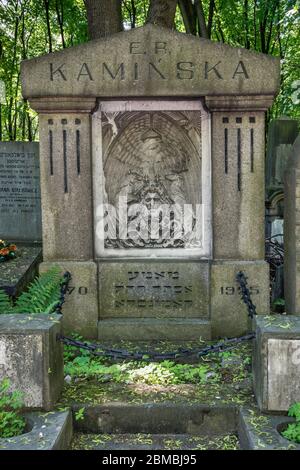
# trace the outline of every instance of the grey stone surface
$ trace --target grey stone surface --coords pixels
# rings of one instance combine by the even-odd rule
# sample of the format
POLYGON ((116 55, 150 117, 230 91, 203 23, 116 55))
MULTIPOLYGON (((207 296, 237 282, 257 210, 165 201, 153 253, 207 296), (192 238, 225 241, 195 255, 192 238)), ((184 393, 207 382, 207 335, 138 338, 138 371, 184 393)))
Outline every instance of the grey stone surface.
POLYGON ((7 315, 3 314, 0 318, 0 380, 6 377, 10 380, 12 390, 20 390, 23 394, 23 400, 26 408, 41 408, 50 410, 59 396, 63 386, 63 351, 62 344, 56 339, 61 330, 61 319, 59 315, 31 314, 11 314, 7 315))
POLYGON ((99 267, 100 318, 124 317, 169 318, 175 317, 182 318, 204 318, 209 316, 209 262, 191 262, 185 261, 165 262, 153 262, 149 261, 143 262, 107 262, 101 261, 99 267))
POLYGON ((0 288, 4 289, 10 296, 18 296, 34 278, 38 273, 38 264, 42 258, 41 245, 25 245, 18 243, 17 248, 17 257, 1 264, 0 269, 0 288))
POLYGON ((300 401, 300 388, 299 384, 300 364, 300 317, 292 316, 273 315, 271 316, 257 316, 254 321, 254 329, 256 332, 256 339, 254 340, 253 359, 254 389, 259 408, 263 411, 287 411, 292 404, 300 401))
POLYGON ((264 189, 264 170, 265 164, 264 141, 264 112, 249 112, 249 105, 245 103, 245 108, 237 112, 231 111, 229 105, 226 111, 217 110, 213 113, 212 122, 212 167, 213 195, 212 199, 213 235, 213 255, 214 259, 264 260, 264 228, 265 224, 264 189))
POLYGON ((236 261, 214 261, 211 267, 211 311, 212 337, 219 337, 241 335, 252 328, 249 321, 247 309, 241 298, 239 287, 236 281, 236 276, 239 271, 243 271, 248 279, 247 280, 253 302, 255 304, 258 314, 265 315, 269 313, 269 265, 263 261, 250 262, 236 261))
POLYGON ((42 413, 38 412, 26 413, 24 416, 28 424, 29 431, 19 436, 3 439, 5 438, 0 438, 0 450, 16 451, 17 450, 68 450, 73 435, 72 416, 70 411, 65 411, 63 412, 56 412, 42 413))
POLYGON ((41 115, 39 120, 40 126, 41 183, 43 236, 43 253, 44 261, 59 260, 89 260, 93 258, 92 203, 90 128, 89 115, 69 113, 65 109, 62 114, 53 113, 41 115))
POLYGON ((269 125, 268 132, 266 166, 266 185, 267 197, 270 198, 273 192, 280 189, 283 192, 284 180, 284 173, 291 151, 293 145, 299 133, 299 125, 298 121, 284 116, 274 120, 269 125))
POLYGON ((71 272, 72 279, 69 285, 69 289, 67 293, 63 307, 62 327, 64 334, 77 333, 88 338, 97 338, 98 314, 98 296, 97 273, 97 266, 95 262, 69 261, 58 261, 56 262, 43 262, 39 268, 40 272, 48 271, 51 267, 56 266, 60 267, 62 274, 67 271, 71 272))
POLYGON ((285 252, 284 277, 286 312, 291 315, 300 315, 300 272, 299 268, 300 264, 300 216, 299 218, 300 210, 300 135, 296 140, 293 149, 292 155, 288 163, 285 178, 284 190, 285 194, 284 223, 284 231, 285 235, 284 240, 285 252))
MULTIPOLYGON (((235 432, 237 421, 237 412, 234 406, 212 406, 189 404, 184 403, 180 404, 175 404, 167 401, 161 404, 157 403, 136 404, 120 403, 109 403, 95 406, 91 405, 85 405, 84 419, 79 421, 74 422, 75 430, 83 432, 110 433, 173 433, 201 435, 214 435, 227 432, 235 432)), ((73 405, 73 412, 79 409, 82 405, 73 405)))
POLYGON ((279 59, 269 56, 191 36, 148 24, 144 27, 116 34, 102 40, 93 41, 63 51, 22 62, 21 74, 24 97, 61 96, 160 96, 195 96, 219 94, 221 89, 223 94, 276 94, 279 88, 279 59))
POLYGON ((0 142, 0 210, 1 214, 0 225, 0 233, 2 239, 13 241, 34 241, 41 240, 42 236, 41 217, 40 173, 39 172, 39 144, 35 142, 0 142))
POLYGON ((137 341, 163 340, 170 341, 197 341, 200 339, 211 340, 211 324, 209 320, 201 320, 194 318, 168 318, 164 317, 163 319, 149 318, 125 318, 103 319, 98 322, 98 337, 100 341, 118 341, 122 340, 137 341))
POLYGON ((240 445, 243 450, 300 450, 300 445, 286 439, 279 433, 289 423, 294 422, 294 420, 283 415, 266 415, 262 414, 256 409, 250 409, 250 410, 242 408, 239 413, 238 424, 238 436, 240 441, 240 445))

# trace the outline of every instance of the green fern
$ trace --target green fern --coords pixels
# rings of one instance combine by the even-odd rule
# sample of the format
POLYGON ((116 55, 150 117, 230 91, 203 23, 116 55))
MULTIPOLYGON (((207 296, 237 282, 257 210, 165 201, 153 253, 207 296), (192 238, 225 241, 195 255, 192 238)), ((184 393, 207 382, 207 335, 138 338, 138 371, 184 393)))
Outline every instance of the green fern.
POLYGON ((40 275, 40 277, 35 278, 28 288, 27 292, 24 292, 18 297, 14 306, 12 306, 9 296, 0 290, 0 313, 52 313, 59 302, 62 277, 58 267, 55 267, 50 270, 40 275))
POLYGON ((28 291, 21 294, 17 300, 14 309, 14 313, 51 313, 55 308, 59 301, 60 293, 61 279, 60 268, 55 267, 44 273, 33 281, 29 287, 28 291))
POLYGON ((7 313, 11 313, 12 308, 12 304, 9 296, 4 290, 0 289, 0 314, 7 313))

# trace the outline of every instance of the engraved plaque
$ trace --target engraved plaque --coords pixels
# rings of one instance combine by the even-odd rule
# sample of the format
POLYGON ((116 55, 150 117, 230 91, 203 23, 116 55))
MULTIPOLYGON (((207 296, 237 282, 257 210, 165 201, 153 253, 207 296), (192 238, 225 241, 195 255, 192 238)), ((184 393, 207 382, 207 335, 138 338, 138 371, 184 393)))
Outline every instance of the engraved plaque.
POLYGON ((39 143, 13 142, 4 142, 0 144, 0 210, 1 214, 0 221, 0 231, 1 237, 8 240, 35 241, 41 239, 41 206, 40 185, 39 162, 39 143))
POLYGON ((136 263, 122 262, 99 262, 100 317, 151 317, 160 318, 167 317, 188 318, 208 317, 208 290, 209 268, 208 263, 204 262, 140 262, 136 263))

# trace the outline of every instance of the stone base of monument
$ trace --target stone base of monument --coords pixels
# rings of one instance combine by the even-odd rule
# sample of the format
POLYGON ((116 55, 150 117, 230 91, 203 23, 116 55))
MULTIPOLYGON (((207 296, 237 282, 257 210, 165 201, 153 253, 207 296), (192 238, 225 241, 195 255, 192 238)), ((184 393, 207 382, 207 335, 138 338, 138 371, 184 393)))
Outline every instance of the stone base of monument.
POLYGON ((100 341, 120 341, 124 340, 131 341, 154 341, 188 341, 211 340, 211 323, 207 320, 179 318, 143 318, 122 318, 117 320, 115 319, 105 319, 98 322, 98 337, 100 341))
MULTIPOLYGON (((235 449, 248 450, 277 450, 300 449, 300 446, 284 438, 281 433, 293 419, 281 415, 273 416, 261 414, 257 408, 247 409, 232 405, 208 405, 166 402, 160 403, 131 404, 119 402, 115 403, 111 402, 103 405, 88 405, 84 407, 83 419, 79 421, 73 420, 75 433, 71 446, 72 450, 192 450, 228 449, 229 442, 235 449)), ((72 406, 74 414, 81 408, 82 404, 72 406)))
POLYGON ((41 413, 37 412, 27 413, 24 415, 27 422, 27 427, 26 432, 21 435, 12 438, 0 439, 0 450, 68 450, 73 435, 72 416, 69 410, 64 412, 41 413))
POLYGON ((280 411, 287 411, 291 405, 300 401, 300 316, 291 316, 273 315, 271 316, 257 316, 254 320, 254 331, 256 331, 256 338, 254 342, 253 359, 254 389, 259 408, 263 411, 273 412, 280 411))
POLYGON ((294 419, 281 415, 270 415, 262 414, 256 409, 241 409, 239 413, 238 426, 238 432, 241 449, 246 450, 300 450, 300 445, 284 438, 280 433, 285 430, 288 424, 294 422, 294 419))
POLYGON ((86 338, 97 338, 101 340, 114 341, 125 340, 136 341, 167 340, 171 341, 194 340, 238 336, 244 334, 251 329, 246 307, 242 301, 239 288, 235 277, 240 270, 247 275, 250 292, 258 314, 265 314, 269 312, 269 266, 263 261, 240 261, 222 260, 218 261, 180 260, 155 260, 149 259, 136 261, 127 260, 77 261, 63 261, 43 262, 40 266, 40 273, 59 265, 61 272, 70 271, 72 278, 63 308, 63 329, 65 334, 77 333, 86 338))
POLYGON ((6 291, 10 295, 14 297, 19 295, 34 278, 38 272, 38 266, 42 259, 42 250, 40 245, 36 244, 34 245, 21 243, 23 244, 17 244, 18 249, 16 258, 0 264, 0 288, 6 291))
POLYGON ((63 344, 56 339, 61 330, 61 319, 60 315, 30 314, 1 314, 0 319, 0 383, 5 377, 10 380, 11 390, 20 390, 23 394, 23 401, 26 408, 50 410, 60 395, 63 385, 63 344))

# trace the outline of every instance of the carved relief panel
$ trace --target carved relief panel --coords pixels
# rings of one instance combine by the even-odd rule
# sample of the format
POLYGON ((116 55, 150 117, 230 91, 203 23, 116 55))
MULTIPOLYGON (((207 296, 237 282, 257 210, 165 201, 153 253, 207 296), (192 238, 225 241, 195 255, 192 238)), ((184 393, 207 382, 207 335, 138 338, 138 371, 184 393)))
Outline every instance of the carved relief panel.
POLYGON ((202 173, 209 171, 209 161, 207 140, 208 118, 199 105, 183 106, 160 102, 121 104, 107 102, 100 105, 100 109, 94 117, 93 138, 99 143, 94 145, 94 165, 96 254, 100 256, 180 256, 188 250, 195 254, 204 252, 204 220, 208 223, 210 206, 209 201, 204 201, 210 193, 210 175, 202 173), (203 140, 203 128, 206 133, 203 140))

